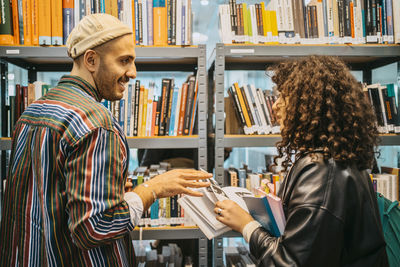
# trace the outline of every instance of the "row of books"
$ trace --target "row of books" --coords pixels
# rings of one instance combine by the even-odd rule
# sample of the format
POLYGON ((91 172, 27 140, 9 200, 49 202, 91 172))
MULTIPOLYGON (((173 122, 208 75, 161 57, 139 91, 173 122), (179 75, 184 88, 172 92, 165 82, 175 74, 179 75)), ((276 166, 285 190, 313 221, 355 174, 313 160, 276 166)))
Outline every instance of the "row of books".
POLYGON ((96 13, 105 13, 110 14, 118 18, 133 29, 135 42, 138 45, 154 45, 158 46, 177 45, 192 45, 192 15, 191 0, 129 0, 125 1, 119 0, 9 0, 0 2, 1 11, 0 16, 0 45, 24 45, 28 46, 43 45, 65 45, 68 35, 74 27, 85 15, 96 13))
MULTIPOLYGON (((243 85, 239 87, 239 83, 235 83, 230 87, 228 88, 229 100, 229 104, 225 106, 230 110, 226 110, 226 123, 229 124, 239 125, 240 129, 243 130, 244 134, 262 134, 279 133, 280 129, 274 112, 272 107, 278 97, 273 94, 271 90, 264 90, 257 88, 252 84, 243 85), (233 113, 230 109, 230 105, 234 109, 233 113), (229 114, 235 114, 235 117, 229 114), (232 122, 236 120, 236 123, 232 122)), ((226 127, 227 129, 231 129, 231 127, 226 127)), ((231 133, 227 131, 226 133, 231 133)))
MULTIPOLYGON (((179 196, 172 197, 162 198, 156 200, 147 211, 144 212, 142 217, 139 221, 138 226, 143 227, 177 226, 180 225, 191 226, 195 225, 189 217, 185 216, 185 213, 178 203, 179 196)), ((160 162, 160 164, 153 164, 148 167, 146 166, 140 166, 135 169, 133 173, 128 176, 128 180, 130 180, 133 184, 135 186, 139 185, 147 181, 155 176, 163 173, 170 169, 170 164, 165 162, 160 162)))
POLYGON ((378 129, 380 133, 400 133, 400 122, 399 105, 400 103, 396 96, 396 84, 388 84, 384 85, 378 84, 372 84, 370 85, 364 85, 364 93, 368 98, 377 117, 378 129))
MULTIPOLYGON (((118 101, 103 101, 103 103, 112 113, 119 122, 127 136, 174 136, 191 135, 195 133, 195 127, 197 103, 198 85, 195 75, 190 75, 180 88, 174 84, 174 79, 170 79, 166 78, 162 79, 161 95, 157 96, 155 92, 155 83, 151 82, 148 89, 137 79, 134 84, 129 84, 123 98, 118 101)), ((7 113, 7 121, 0 122, 7 125, 1 135, 4 137, 10 137, 15 123, 28 105, 48 92, 51 86, 40 81, 37 81, 26 86, 15 84, 15 92, 8 92, 8 97, 6 97, 5 106, 0 108, 7 113)))
POLYGON ((274 194, 279 191, 280 186, 283 179, 282 175, 266 171, 254 172, 245 165, 239 168, 231 166, 224 171, 224 184, 227 186, 240 187, 245 188, 255 194, 258 194, 257 188, 261 188, 267 193, 272 193, 274 194))
POLYGON ((219 26, 221 41, 225 43, 242 43, 291 44, 297 43, 306 44, 339 44, 350 43, 354 44, 375 43, 387 44, 400 43, 400 2, 395 0, 270 0, 267 6, 263 1, 257 4, 238 3, 234 0, 229 0, 229 4, 219 5, 219 26))
POLYGON ((380 193, 388 199, 392 201, 400 201, 400 177, 399 179, 400 169, 398 168, 394 168, 381 166, 381 173, 375 174, 371 174, 371 177, 375 191, 380 193))
POLYGON ((174 79, 163 78, 161 86, 161 95, 157 96, 155 90, 155 83, 152 81, 147 89, 139 80, 136 80, 134 85, 130 84, 124 94, 122 99, 114 102, 104 101, 104 105, 110 109, 119 122, 127 136, 137 136, 141 137, 148 136, 175 136, 190 135, 194 134, 196 117, 198 88, 196 76, 190 75, 184 83, 178 88, 174 83, 174 79))
POLYGON ((50 90, 51 86, 45 83, 40 81, 35 81, 37 82, 31 83, 26 86, 19 84, 9 87, 7 91, 5 105, 1 107, 2 111, 7 113, 6 121, 2 120, 0 124, 8 126, 6 127, 2 127, 1 137, 10 137, 16 122, 20 116, 28 106, 34 101, 39 98, 50 90))

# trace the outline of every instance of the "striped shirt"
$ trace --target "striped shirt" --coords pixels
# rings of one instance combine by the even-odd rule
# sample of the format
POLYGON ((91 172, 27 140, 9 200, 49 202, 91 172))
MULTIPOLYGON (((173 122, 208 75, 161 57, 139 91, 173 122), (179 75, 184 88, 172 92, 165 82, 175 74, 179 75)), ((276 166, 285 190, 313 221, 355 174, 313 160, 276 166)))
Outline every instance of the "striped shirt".
POLYGON ((12 149, 0 231, 0 266, 133 266, 133 247, 128 234, 134 227, 127 202, 124 199, 124 185, 126 181, 129 159, 129 149, 125 135, 112 115, 100 102, 101 98, 96 90, 87 82, 76 76, 64 76, 56 87, 52 89, 44 96, 29 106, 17 122, 13 134, 12 149))

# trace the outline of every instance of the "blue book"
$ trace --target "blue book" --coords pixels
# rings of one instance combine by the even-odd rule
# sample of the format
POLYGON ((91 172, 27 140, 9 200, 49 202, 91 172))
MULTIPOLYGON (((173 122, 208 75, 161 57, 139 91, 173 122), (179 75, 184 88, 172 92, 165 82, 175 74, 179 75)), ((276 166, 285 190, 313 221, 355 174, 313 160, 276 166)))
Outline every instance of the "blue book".
MULTIPOLYGON (((155 220, 157 220, 159 217, 159 201, 158 199, 151 205, 150 210, 150 217, 152 221, 155 220)), ((154 225, 158 225, 158 223, 153 223, 153 222, 150 224, 154 225)))
POLYGON ((126 134, 126 129, 124 129, 125 115, 125 99, 121 99, 119 102, 120 107, 119 112, 119 116, 118 120, 121 127, 126 134))
POLYGON ((267 230, 270 234, 276 237, 282 236, 273 212, 266 196, 262 197, 250 197, 246 196, 242 198, 245 202, 252 217, 261 224, 263 228, 267 230))
POLYGON ((126 109, 127 115, 127 124, 126 122, 127 127, 126 132, 125 130, 127 136, 129 136, 131 135, 130 128, 132 113, 132 84, 129 84, 128 87, 128 92, 127 107, 127 111, 126 109))
POLYGON ((177 118, 176 113, 176 108, 178 99, 179 89, 178 87, 175 87, 173 91, 172 101, 171 106, 171 115, 169 125, 169 136, 175 136, 178 134, 174 132, 175 128, 175 119, 177 118))

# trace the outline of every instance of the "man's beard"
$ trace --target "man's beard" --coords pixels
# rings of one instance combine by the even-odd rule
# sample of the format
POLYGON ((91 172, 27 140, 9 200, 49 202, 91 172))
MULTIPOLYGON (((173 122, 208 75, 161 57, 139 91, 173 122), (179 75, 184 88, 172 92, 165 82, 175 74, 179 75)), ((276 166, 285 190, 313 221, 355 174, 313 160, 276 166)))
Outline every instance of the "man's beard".
POLYGON ((96 86, 97 90, 103 100, 104 99, 111 101, 119 100, 122 98, 117 95, 113 93, 116 89, 116 85, 113 78, 109 77, 107 69, 103 66, 105 65, 101 63, 99 67, 99 71, 97 75, 94 78, 94 82, 96 86))

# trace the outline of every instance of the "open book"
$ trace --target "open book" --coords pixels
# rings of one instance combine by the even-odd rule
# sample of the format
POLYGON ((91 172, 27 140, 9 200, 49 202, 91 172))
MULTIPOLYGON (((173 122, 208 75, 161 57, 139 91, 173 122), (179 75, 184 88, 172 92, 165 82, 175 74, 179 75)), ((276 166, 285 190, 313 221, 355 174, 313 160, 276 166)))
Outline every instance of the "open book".
POLYGON ((267 230, 274 236, 279 236, 283 233, 285 224, 285 219, 282 207, 281 200, 277 197, 270 194, 266 194, 260 197, 256 196, 251 192, 245 188, 239 187, 223 187, 222 189, 214 179, 210 179, 211 185, 206 188, 193 189, 203 193, 202 197, 185 196, 178 199, 178 202, 184 210, 187 215, 196 223, 209 240, 224 233, 232 229, 217 220, 214 212, 215 202, 229 199, 237 203, 242 208, 248 212, 267 230))

